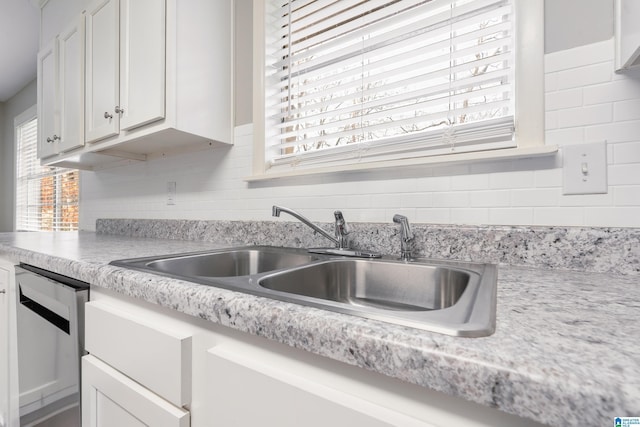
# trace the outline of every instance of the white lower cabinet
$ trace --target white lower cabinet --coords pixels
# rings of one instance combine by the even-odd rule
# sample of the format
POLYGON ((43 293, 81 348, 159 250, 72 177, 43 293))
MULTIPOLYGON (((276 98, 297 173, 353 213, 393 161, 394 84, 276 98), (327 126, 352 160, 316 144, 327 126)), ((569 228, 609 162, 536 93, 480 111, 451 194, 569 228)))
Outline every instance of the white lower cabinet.
POLYGON ((0 427, 18 427, 19 423, 18 398, 18 386, 15 366, 17 361, 15 323, 15 273, 12 262, 0 258, 0 427))
POLYGON ((278 427, 295 427, 356 426, 379 427, 399 426, 414 427, 427 427, 433 425, 376 404, 361 397, 332 387, 313 373, 287 362, 272 355, 265 358, 245 353, 241 348, 222 345, 211 349, 207 353, 207 373, 208 383, 212 385, 209 395, 211 414, 219 425, 233 427, 255 426, 278 427))
POLYGON ((82 423, 84 427, 138 427, 142 426, 163 427, 188 427, 190 423, 189 412, 175 406, 95 357, 90 355, 82 358, 82 402, 83 406, 82 423))
POLYGON ((190 414, 187 408, 191 399, 191 333, 169 318, 150 320, 145 314, 100 301, 91 301, 85 305, 85 348, 91 354, 82 358, 82 418, 84 427, 120 427, 124 426, 185 427, 190 426, 190 414))
POLYGON ((365 427, 399 426, 404 427, 442 427, 454 425, 469 427, 540 427, 540 424, 418 386, 203 320, 98 288, 93 288, 86 315, 87 348, 91 355, 83 359, 83 427, 135 426, 250 427, 365 427))
POLYGON ((9 351, 8 340, 9 329, 8 326, 9 322, 8 307, 9 277, 9 272, 0 266, 0 426, 4 427, 7 426, 9 410, 9 397, 8 378, 9 372, 8 355, 9 351))

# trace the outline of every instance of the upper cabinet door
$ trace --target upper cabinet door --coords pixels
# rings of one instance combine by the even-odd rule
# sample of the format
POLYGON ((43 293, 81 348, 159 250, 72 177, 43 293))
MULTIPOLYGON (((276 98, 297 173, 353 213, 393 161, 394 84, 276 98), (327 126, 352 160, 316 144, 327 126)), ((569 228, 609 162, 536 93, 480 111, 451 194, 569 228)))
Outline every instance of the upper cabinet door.
POLYGON ((127 130, 161 119, 165 117, 165 100, 166 16, 164 0, 121 0, 120 27, 120 68, 120 130, 127 130))
POLYGON ((38 53, 37 60, 37 105, 39 121, 38 126, 38 157, 41 158, 50 156, 57 153, 57 148, 58 130, 56 124, 56 116, 60 114, 57 110, 56 90, 57 70, 57 39, 54 39, 38 53))
POLYGON ((60 34, 58 39, 59 77, 59 100, 61 112, 60 117, 60 132, 59 151, 67 151, 84 145, 84 53, 85 33, 84 16, 80 15, 72 24, 60 34))
POLYGON ((119 128, 119 115, 114 110, 118 106, 119 78, 119 0, 101 0, 86 10, 86 63, 85 124, 86 142, 92 142, 118 134, 119 128))

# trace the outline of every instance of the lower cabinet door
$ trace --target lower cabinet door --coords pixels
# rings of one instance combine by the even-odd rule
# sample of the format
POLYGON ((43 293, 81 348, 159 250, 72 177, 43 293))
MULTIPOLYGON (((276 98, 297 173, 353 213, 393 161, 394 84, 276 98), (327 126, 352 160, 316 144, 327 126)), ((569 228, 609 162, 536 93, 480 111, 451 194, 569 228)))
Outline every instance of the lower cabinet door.
POLYGON ((138 427, 142 426, 161 427, 188 427, 190 423, 190 413, 173 405, 93 356, 89 355, 82 358, 82 423, 84 427, 138 427))
POLYGON ((210 412, 209 418, 215 419, 217 425, 228 427, 258 426, 263 427, 354 427, 358 426, 375 427, 401 426, 406 427, 433 427, 433 425, 371 402, 363 396, 358 396, 333 387, 315 374, 296 369, 285 360, 280 360, 247 354, 243 349, 236 349, 231 346, 221 345, 208 350, 206 357, 207 375, 206 380, 209 387, 206 406, 210 412))
POLYGON ((8 304, 9 282, 9 272, 0 266, 0 427, 8 426, 9 418, 9 348, 8 344, 9 324, 8 304))

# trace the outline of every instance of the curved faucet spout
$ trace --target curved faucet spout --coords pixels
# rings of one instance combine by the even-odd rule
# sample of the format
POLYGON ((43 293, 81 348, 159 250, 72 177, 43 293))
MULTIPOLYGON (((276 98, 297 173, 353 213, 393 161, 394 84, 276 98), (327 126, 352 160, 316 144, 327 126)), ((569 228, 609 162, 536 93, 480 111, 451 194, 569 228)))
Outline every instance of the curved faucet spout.
POLYGON ((334 243, 336 247, 340 247, 340 243, 338 239, 335 238, 325 231, 297 212, 288 208, 274 205, 272 208, 272 215, 275 217, 279 217, 281 212, 285 212, 294 217, 303 223, 311 228, 316 232, 320 234, 334 243))

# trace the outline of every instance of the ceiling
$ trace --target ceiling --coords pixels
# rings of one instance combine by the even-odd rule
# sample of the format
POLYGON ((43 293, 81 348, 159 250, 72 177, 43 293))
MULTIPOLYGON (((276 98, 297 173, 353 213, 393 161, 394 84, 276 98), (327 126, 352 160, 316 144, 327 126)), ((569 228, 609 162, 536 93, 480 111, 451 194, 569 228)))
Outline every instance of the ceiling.
POLYGON ((37 54, 39 42, 39 8, 35 5, 38 0, 0 0, 0 102, 7 101, 36 77, 37 65, 37 54))

